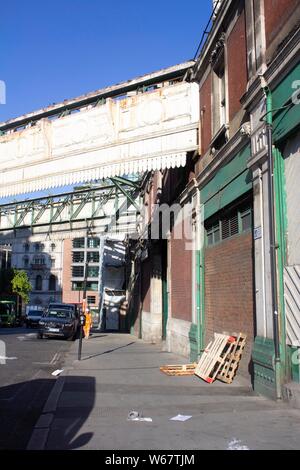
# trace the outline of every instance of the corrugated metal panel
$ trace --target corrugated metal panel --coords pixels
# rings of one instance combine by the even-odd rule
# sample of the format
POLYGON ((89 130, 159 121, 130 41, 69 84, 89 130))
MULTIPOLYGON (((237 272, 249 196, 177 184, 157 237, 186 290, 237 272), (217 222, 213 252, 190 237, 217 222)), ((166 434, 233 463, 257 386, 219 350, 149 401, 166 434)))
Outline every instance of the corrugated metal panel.
POLYGON ((284 150, 285 164, 286 194, 287 215, 288 221, 288 229, 287 233, 288 241, 288 265, 300 265, 300 208, 300 187, 299 183, 300 167, 300 152, 299 147, 300 137, 300 133, 297 133, 293 139, 289 139, 284 150))
POLYGON ((287 344, 294 346, 300 346, 300 266, 288 266, 285 268, 284 277, 285 290, 284 297, 285 295, 286 318, 286 322, 287 344))

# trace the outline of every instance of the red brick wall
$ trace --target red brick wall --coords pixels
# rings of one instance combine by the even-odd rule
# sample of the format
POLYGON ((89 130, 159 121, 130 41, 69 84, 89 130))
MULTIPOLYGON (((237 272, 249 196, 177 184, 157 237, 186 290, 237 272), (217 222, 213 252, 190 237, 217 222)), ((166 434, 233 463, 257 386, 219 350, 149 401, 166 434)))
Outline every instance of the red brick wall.
POLYGON ((240 372, 244 375, 248 375, 248 366, 250 361, 254 331, 253 273, 252 234, 243 234, 227 240, 215 246, 205 249, 205 307, 206 329, 206 343, 212 339, 214 332, 221 333, 226 330, 231 333, 236 332, 243 332, 247 334, 247 341, 246 348, 240 366, 240 372))
POLYGON ((247 70, 247 51, 246 42, 245 19, 245 13, 243 10, 228 38, 227 43, 228 78, 229 106, 229 120, 232 120, 235 115, 241 108, 240 99, 246 91, 248 77, 247 70))
MULTIPOLYGON (((62 301, 65 303, 74 303, 81 302, 84 294, 80 291, 72 291, 71 275, 72 271, 71 269, 72 261, 72 239, 67 239, 63 241, 63 263, 62 282, 63 286, 62 295, 62 301)), ((87 296, 96 296, 96 304, 98 307, 99 301, 99 296, 98 292, 92 291, 87 291, 87 296)))
POLYGON ((174 239, 173 236, 170 243, 171 245, 171 317, 188 321, 192 321, 192 250, 185 250, 185 239, 174 239))
POLYGON ((268 47, 274 39, 280 30, 291 16, 292 16, 295 10, 299 5, 299 0, 264 0, 265 16, 266 40, 268 47))
POLYGON ((149 258, 142 263, 141 276, 141 295, 142 309, 146 312, 150 312, 151 291, 150 287, 151 277, 151 259, 149 258))
POLYGON ((201 114, 200 129, 200 154, 203 156, 208 149, 211 141, 212 135, 211 118, 212 120, 211 107, 212 80, 211 74, 210 72, 207 78, 201 87, 200 92, 200 110, 201 114))

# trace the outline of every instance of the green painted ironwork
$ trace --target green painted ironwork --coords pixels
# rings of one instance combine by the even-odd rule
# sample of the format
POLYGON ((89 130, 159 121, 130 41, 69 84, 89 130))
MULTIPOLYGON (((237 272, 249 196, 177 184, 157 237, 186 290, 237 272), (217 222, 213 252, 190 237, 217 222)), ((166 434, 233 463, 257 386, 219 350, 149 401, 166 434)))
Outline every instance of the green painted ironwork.
POLYGON ((273 149, 274 167, 275 202, 276 218, 276 226, 277 250, 278 276, 278 285, 280 316, 279 314, 280 324, 280 343, 282 368, 281 373, 285 375, 289 375, 288 367, 286 345, 285 305, 284 296, 284 268, 286 264, 286 255, 287 217, 285 184, 284 160, 280 151, 276 148, 273 149))
POLYGON ((247 167, 247 162, 251 154, 250 146, 246 146, 235 155, 234 158, 220 168, 215 175, 201 190, 201 201, 204 205, 204 217, 206 219, 247 192, 252 189, 252 173, 247 167))
POLYGON ((300 62, 293 69, 280 83, 272 92, 273 106, 276 110, 273 114, 273 140, 276 144, 286 138, 290 133, 295 131, 300 125, 300 105, 295 103, 297 102, 292 99, 294 94, 297 90, 297 84, 299 84, 300 70, 300 62), (286 106, 282 109, 278 109, 284 106, 286 106))
POLYGON ((0 232, 12 229, 20 229, 54 225, 100 219, 108 217, 117 221, 122 213, 132 205, 139 211, 139 207, 136 201, 139 196, 139 181, 133 182, 124 178, 119 178, 115 181, 112 179, 113 184, 109 184, 97 187, 90 186, 85 189, 76 190, 68 193, 57 194, 52 196, 44 196, 28 200, 9 203, 0 205, 0 220, 6 218, 7 224, 0 227, 0 232), (111 200, 115 200, 116 207, 116 214, 104 214, 104 205, 111 200), (119 207, 119 201, 120 195, 124 195, 128 203, 119 207), (89 204, 87 214, 81 215, 83 210, 89 204), (66 215, 67 206, 69 209, 66 215), (30 219, 28 222, 28 215, 30 219), (99 213, 103 210, 102 214, 99 213))
POLYGON ((197 362, 199 357, 198 350, 198 342, 199 344, 198 337, 198 325, 192 323, 190 327, 189 334, 190 354, 190 361, 193 362, 197 362))
POLYGON ((276 397, 276 388, 275 365, 275 354, 274 343, 273 339, 266 338, 257 336, 255 340, 253 345, 252 354, 254 373, 254 387, 257 392, 267 396, 273 399, 277 398, 276 397))

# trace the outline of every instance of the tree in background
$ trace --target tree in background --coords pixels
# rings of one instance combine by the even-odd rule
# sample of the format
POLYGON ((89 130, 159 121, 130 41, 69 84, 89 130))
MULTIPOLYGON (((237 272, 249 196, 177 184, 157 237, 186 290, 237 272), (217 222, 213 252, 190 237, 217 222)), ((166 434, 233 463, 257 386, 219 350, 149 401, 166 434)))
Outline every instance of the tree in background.
POLYGON ((22 270, 18 270, 14 269, 13 272, 13 277, 11 281, 11 291, 21 297, 23 302, 28 303, 29 301, 29 294, 32 288, 28 276, 26 272, 22 270))

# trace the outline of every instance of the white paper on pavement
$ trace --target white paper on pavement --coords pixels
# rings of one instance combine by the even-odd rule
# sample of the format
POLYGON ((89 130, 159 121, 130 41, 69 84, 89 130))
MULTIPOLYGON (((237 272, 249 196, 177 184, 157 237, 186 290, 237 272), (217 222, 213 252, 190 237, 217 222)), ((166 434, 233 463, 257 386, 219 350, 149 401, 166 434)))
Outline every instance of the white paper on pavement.
POLYGON ((171 420, 178 421, 182 421, 182 422, 186 421, 191 418, 193 417, 190 415, 184 415, 178 414, 178 415, 172 418, 169 419, 171 420))
POLYGON ((53 376, 57 376, 63 372, 63 370, 58 369, 53 372, 52 373, 53 376))

